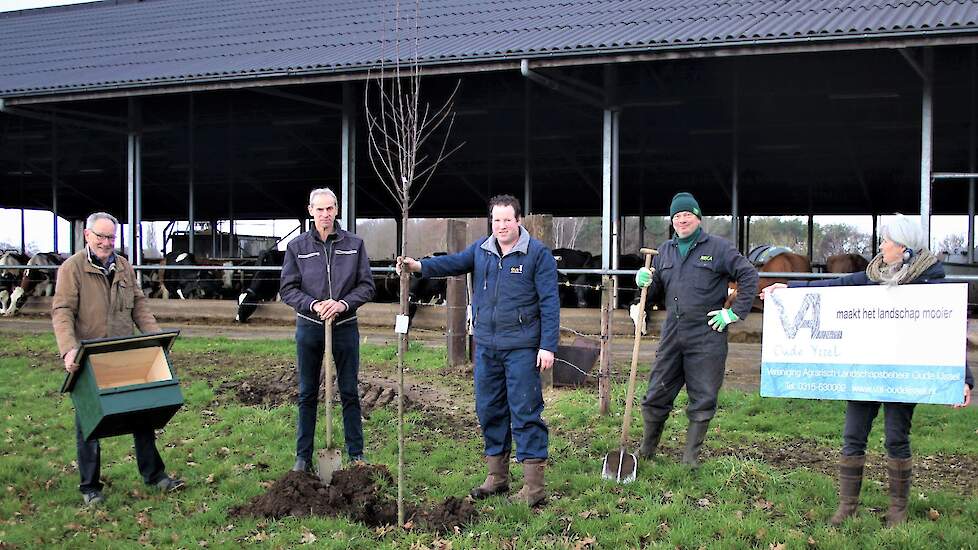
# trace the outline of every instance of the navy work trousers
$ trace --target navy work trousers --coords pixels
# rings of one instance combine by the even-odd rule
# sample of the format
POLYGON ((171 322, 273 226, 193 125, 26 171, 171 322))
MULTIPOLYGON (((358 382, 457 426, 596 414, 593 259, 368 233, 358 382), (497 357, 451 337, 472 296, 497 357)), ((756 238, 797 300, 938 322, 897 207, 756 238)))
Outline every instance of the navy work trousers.
POLYGON ((727 336, 710 328, 706 316, 686 316, 680 320, 670 319, 664 326, 661 340, 657 350, 646 394, 642 402, 642 407, 651 411, 652 417, 659 421, 665 421, 681 388, 685 385, 688 396, 687 415, 690 421, 710 421, 716 413, 718 393, 723 383, 725 364, 728 349, 727 336))
POLYGON ((911 456, 910 440, 909 438, 915 404, 911 403, 848 401, 845 419, 843 455, 848 456, 865 455, 868 437, 881 404, 884 410, 884 444, 889 457, 904 459, 911 456))
MULTIPOLYGON (((83 436, 81 428, 76 414, 76 442, 77 458, 80 477, 79 489, 83 494, 95 491, 101 491, 103 485, 100 480, 100 444, 98 439, 86 441, 83 436)), ((162 480, 165 476, 165 466, 159 454, 155 444, 155 432, 151 429, 138 431, 133 434, 135 452, 138 469, 143 478, 144 483, 152 485, 162 480)))
POLYGON ((513 439, 515 438, 517 460, 521 462, 526 459, 546 459, 548 455, 548 429, 541 416, 544 408, 539 370, 536 365, 537 349, 496 350, 482 346, 476 346, 475 383, 476 411, 482 429, 487 457, 511 453, 513 439))
MULTIPOLYGON (((298 318, 296 330, 297 361, 299 387, 296 456, 311 462, 313 452, 319 390, 325 341, 324 325, 298 318)), ((360 403, 358 389, 359 355, 359 333, 357 321, 351 320, 333 327, 333 344, 332 349, 339 392, 341 401, 345 443, 349 456, 358 457, 363 455, 363 435, 360 403)))

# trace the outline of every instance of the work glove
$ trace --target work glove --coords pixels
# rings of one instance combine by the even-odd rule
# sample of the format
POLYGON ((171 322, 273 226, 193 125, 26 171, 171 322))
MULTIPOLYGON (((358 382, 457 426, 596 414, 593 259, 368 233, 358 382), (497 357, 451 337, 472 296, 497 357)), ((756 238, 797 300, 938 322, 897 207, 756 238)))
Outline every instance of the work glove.
POLYGON ((637 285, 640 289, 647 287, 651 284, 654 269, 648 269, 650 268, 640 267, 635 277, 635 281, 637 285))
POLYGON ((735 322, 739 321, 739 317, 729 308, 722 308, 724 309, 715 310, 708 312, 707 317, 709 318, 708 325, 718 332, 723 332, 727 326, 735 322))

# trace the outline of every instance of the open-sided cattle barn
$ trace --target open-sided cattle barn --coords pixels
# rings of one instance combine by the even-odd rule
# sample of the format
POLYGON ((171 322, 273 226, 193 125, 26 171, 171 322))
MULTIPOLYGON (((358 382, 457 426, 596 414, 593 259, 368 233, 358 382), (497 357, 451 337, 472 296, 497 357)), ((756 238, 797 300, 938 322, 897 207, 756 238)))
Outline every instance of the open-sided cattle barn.
POLYGON ((103 208, 130 220, 302 218, 307 190, 322 183, 338 188, 345 225, 357 217, 394 217, 395 206, 369 167, 363 121, 364 83, 396 50, 408 61, 416 37, 425 93, 437 104, 460 82, 451 142, 465 145, 443 165, 412 211, 414 216, 479 216, 490 195, 507 192, 523 197, 528 212, 559 215, 600 215, 604 217, 603 259, 613 258, 619 216, 663 214, 674 191, 693 190, 708 214, 733 214, 737 235, 744 215, 920 212, 973 214, 975 174, 978 2, 785 1, 691 2, 678 0, 594 1, 513 0, 487 3, 448 0, 402 4, 398 19, 392 1, 114 0, 81 5, 0 14, 0 184, 3 208, 47 208, 72 221, 103 208))

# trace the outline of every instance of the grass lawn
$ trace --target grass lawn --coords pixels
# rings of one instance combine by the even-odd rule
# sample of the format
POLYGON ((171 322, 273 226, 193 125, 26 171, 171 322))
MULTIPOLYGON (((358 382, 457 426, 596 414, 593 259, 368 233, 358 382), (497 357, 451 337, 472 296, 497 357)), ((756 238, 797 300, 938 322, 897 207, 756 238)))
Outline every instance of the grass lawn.
MULTIPOLYGON (((3 397, 0 472, 0 547, 133 547, 234 548, 255 543, 269 547, 368 548, 855 548, 972 548, 978 545, 978 483, 973 476, 978 459, 978 410, 920 405, 914 419, 913 443, 921 474, 912 491, 910 523, 890 530, 880 524, 888 499, 878 470, 882 462, 882 418, 871 435, 871 461, 876 469, 864 485, 860 516, 837 529, 825 525, 837 502, 831 461, 839 445, 844 406, 837 402, 765 399, 731 389, 722 393, 719 413, 708 435, 705 465, 695 474, 677 464, 686 422, 680 407, 664 435, 665 455, 640 465, 636 482, 624 486, 600 479, 601 457, 617 445, 625 387, 616 385, 614 414, 599 418, 594 389, 560 390, 549 394, 546 416, 551 432, 551 464, 547 472, 550 501, 534 512, 498 497, 478 503, 479 520, 458 533, 440 535, 363 527, 341 518, 290 518, 278 521, 229 517, 228 510, 261 493, 293 465, 295 406, 259 407, 242 405, 220 386, 227 381, 256 375, 270 364, 292 365, 295 345, 290 340, 258 341, 188 338, 178 340, 173 355, 187 404, 157 437, 168 471, 187 480, 186 490, 165 497, 141 484, 129 436, 103 439, 102 468, 107 503, 93 510, 81 506, 73 440, 73 411, 70 399, 58 393, 64 374, 51 336, 6 334, 0 354, 0 386, 3 397)), ((480 440, 473 435, 474 412, 470 409, 432 419, 432 412, 411 411, 408 415, 407 496, 417 501, 464 495, 484 478, 480 440)), ((374 410, 364 425, 368 459, 395 467, 397 454, 395 407, 374 410)), ((415 380, 472 393, 461 372, 443 368, 444 351, 413 346, 408 364, 415 380)), ((363 345, 362 363, 394 379, 394 348, 363 345)), ((641 434, 641 419, 634 419, 632 441, 641 434)), ((516 465, 513 492, 521 485, 520 469, 516 465)), ((337 409, 336 432, 343 434, 337 409)))

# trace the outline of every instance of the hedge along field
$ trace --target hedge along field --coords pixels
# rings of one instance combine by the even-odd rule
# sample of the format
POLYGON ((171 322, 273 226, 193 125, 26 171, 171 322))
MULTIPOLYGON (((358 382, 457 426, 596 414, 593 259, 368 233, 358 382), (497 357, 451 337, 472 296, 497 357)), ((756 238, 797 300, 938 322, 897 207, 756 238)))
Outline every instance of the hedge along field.
MULTIPOLYGON (((546 473, 550 500, 535 511, 497 497, 478 502, 478 520, 455 533, 430 534, 393 527, 369 528, 342 518, 288 518, 277 521, 229 517, 229 510, 260 494, 291 467, 294 456, 295 407, 291 404, 251 406, 239 402, 234 384, 285 375, 294 365, 294 343, 288 340, 241 341, 201 338, 179 339, 172 353, 187 404, 157 437, 168 471, 187 480, 186 490, 165 496, 141 484, 128 436, 103 439, 103 470, 107 503, 97 508, 83 508, 77 486, 71 401, 57 392, 64 376, 51 335, 27 336, 5 332, 0 353, 0 386, 3 390, 0 522, 0 544, 4 547, 131 547, 234 548, 255 543, 268 547, 385 548, 854 548, 971 548, 978 544, 978 411, 920 405, 915 416, 913 442, 917 460, 909 524, 890 530, 881 526, 886 503, 881 420, 872 433, 868 471, 859 516, 836 530, 825 523, 837 503, 834 470, 844 409, 839 402, 762 399, 755 394, 725 389, 704 450, 705 465, 694 474, 678 464, 686 425, 682 394, 663 438, 664 455, 640 464, 637 481, 626 486, 600 480, 601 458, 617 447, 625 385, 615 385, 613 414, 599 418, 593 388, 548 392, 546 418, 551 428, 551 464, 546 473)), ((412 407, 407 414, 406 494, 413 503, 464 495, 485 477, 472 403, 470 372, 445 368, 443 350, 416 346, 409 351, 409 378, 439 390, 422 395, 456 398, 454 407, 412 407)), ((377 464, 396 465, 396 410, 391 404, 372 410, 364 425, 368 460, 377 464)), ((362 354, 364 376, 394 379, 394 349, 364 344, 362 354)), ((642 433, 640 418, 631 426, 632 442, 642 433)), ((521 486, 521 471, 516 465, 513 493, 521 486)), ((338 413, 334 415, 336 433, 343 434, 338 413)))

